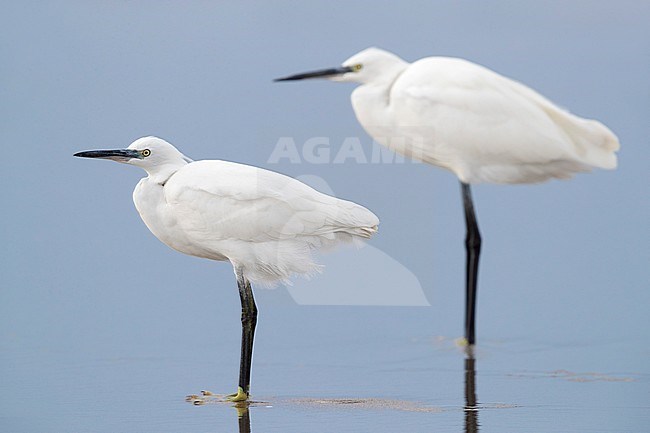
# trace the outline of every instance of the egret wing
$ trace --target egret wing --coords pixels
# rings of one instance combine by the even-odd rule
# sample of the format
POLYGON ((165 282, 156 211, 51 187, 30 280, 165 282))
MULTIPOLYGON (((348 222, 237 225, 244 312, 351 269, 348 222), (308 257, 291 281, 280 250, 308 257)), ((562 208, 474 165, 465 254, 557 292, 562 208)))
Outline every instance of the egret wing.
POLYGON ((223 161, 199 161, 188 165, 174 174, 165 187, 165 197, 178 219, 178 223, 191 238, 208 241, 234 240, 250 242, 263 242, 302 238, 315 243, 317 238, 333 238, 335 233, 351 231, 360 226, 376 226, 378 222, 373 214, 361 206, 323 194, 290 177, 255 167, 223 161))
POLYGON ((473 63, 453 58, 436 57, 423 59, 411 65, 396 81, 390 92, 390 105, 397 127, 409 137, 426 162, 450 167, 462 172, 464 166, 476 172, 482 167, 518 167, 522 169, 565 160, 578 165, 585 164, 601 166, 611 164, 611 151, 619 147, 616 137, 605 127, 597 121, 582 119, 559 108, 539 94, 523 85, 473 63))

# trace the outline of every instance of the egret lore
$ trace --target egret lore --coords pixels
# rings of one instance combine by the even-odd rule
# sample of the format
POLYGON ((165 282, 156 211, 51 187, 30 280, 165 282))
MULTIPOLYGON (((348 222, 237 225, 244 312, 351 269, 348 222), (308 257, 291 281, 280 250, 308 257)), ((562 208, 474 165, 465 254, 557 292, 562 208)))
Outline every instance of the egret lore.
POLYGON ((481 66, 459 58, 429 57, 410 63, 389 52, 376 48, 368 48, 352 56, 339 67, 298 74, 275 80, 280 82, 324 77, 334 81, 359 83, 350 96, 357 120, 374 140, 398 153, 452 171, 460 179, 466 226, 466 280, 465 339, 468 344, 475 344, 476 289, 481 240, 469 185, 485 182, 501 184, 539 183, 553 178, 566 179, 576 173, 588 171, 592 168, 614 169, 618 163, 615 153, 619 148, 617 137, 600 122, 581 118, 561 109, 532 89, 481 66))
POLYGON ((170 247, 188 255, 220 261, 230 261, 234 269, 242 307, 242 335, 238 393, 227 396, 230 401, 248 400, 254 332, 257 320, 257 311, 250 283, 272 284, 279 281, 286 281, 295 275, 309 275, 320 271, 312 256, 312 251, 322 247, 330 247, 343 242, 370 238, 377 230, 379 220, 373 213, 360 205, 323 194, 288 176, 251 166, 220 160, 191 161, 168 142, 156 137, 144 137, 134 141, 127 149, 113 150, 95 150, 76 153, 77 157, 108 159, 142 168, 149 174, 138 183, 133 193, 134 203, 144 223, 157 238, 170 247))

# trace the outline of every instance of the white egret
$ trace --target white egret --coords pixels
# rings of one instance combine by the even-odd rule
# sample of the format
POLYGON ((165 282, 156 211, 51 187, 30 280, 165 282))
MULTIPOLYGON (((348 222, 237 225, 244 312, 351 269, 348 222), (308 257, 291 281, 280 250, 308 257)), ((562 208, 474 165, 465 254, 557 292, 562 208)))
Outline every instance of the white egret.
POLYGON ((321 193, 291 177, 256 167, 220 160, 191 161, 168 142, 156 137, 144 137, 135 141, 126 149, 85 151, 73 155, 79 157, 108 159, 142 168, 149 174, 138 183, 133 193, 134 203, 144 223, 157 238, 170 247, 188 255, 220 261, 230 261, 234 269, 242 307, 242 338, 238 392, 227 397, 234 402, 248 399, 250 388, 250 376, 254 333, 257 320, 257 311, 250 282, 268 284, 288 279, 295 275, 309 275, 320 270, 312 257, 312 250, 358 239, 367 239, 377 231, 379 220, 373 213, 360 205, 321 193))
POLYGON ((468 344, 475 344, 476 288, 481 239, 472 201, 470 185, 485 182, 504 184, 537 183, 553 178, 567 179, 577 172, 589 171, 592 167, 614 169, 618 163, 614 152, 620 148, 617 137, 600 122, 581 118, 560 108, 530 88, 481 66, 459 58, 429 57, 410 63, 389 52, 376 48, 368 48, 352 56, 339 67, 292 75, 275 81, 288 81, 315 78, 327 78, 336 81, 360 83, 352 93, 351 102, 358 121, 373 139, 396 152, 453 172, 461 182, 467 232, 465 244, 467 252, 466 274, 465 338, 468 344))

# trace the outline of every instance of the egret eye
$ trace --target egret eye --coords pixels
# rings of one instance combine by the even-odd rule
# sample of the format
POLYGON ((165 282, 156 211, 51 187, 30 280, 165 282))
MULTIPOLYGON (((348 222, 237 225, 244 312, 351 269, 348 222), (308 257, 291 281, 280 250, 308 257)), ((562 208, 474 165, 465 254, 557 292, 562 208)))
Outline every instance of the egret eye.
POLYGON ((353 66, 353 70, 356 72, 362 69, 363 67, 363 65, 361 64, 357 64, 353 66))
POLYGON ((141 151, 141 155, 144 157, 146 157, 150 156, 151 152, 149 149, 145 149, 141 151))

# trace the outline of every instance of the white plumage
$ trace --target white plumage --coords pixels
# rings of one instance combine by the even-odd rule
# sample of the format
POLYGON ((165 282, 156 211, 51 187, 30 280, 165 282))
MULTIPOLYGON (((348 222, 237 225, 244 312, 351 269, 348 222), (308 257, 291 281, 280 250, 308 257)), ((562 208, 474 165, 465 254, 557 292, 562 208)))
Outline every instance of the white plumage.
POLYGON ((133 142, 127 149, 87 151, 74 154, 80 157, 109 159, 143 168, 149 174, 139 182, 133 193, 133 199, 140 216, 152 233, 168 246, 189 255, 220 261, 230 260, 235 271, 242 307, 242 340, 238 391, 226 398, 232 401, 243 401, 249 397, 254 332, 257 321, 257 311, 250 282, 272 284, 281 280, 287 282, 293 275, 309 275, 320 269, 311 256, 314 249, 331 247, 343 242, 370 238, 377 230, 379 220, 374 214, 360 205, 323 194, 290 177, 256 167, 219 160, 192 161, 167 142, 157 137, 144 137, 133 142))
POLYGON ((452 171, 461 181, 467 230, 466 305, 465 335, 468 344, 475 344, 474 330, 477 275, 481 241, 471 196, 470 184, 486 182, 504 184, 537 183, 553 178, 566 179, 579 172, 589 171, 592 167, 612 169, 617 165, 616 151, 620 148, 617 137, 601 122, 581 118, 561 109, 532 89, 483 67, 462 59, 445 57, 429 57, 410 63, 389 52, 376 48, 369 48, 352 56, 339 67, 292 75, 275 81, 287 81, 317 78, 359 83, 352 93, 351 102, 358 121, 373 139, 398 153, 452 171))
POLYGON ((344 61, 341 68, 291 76, 279 80, 290 80, 323 76, 334 80, 360 83, 350 98, 357 118, 368 134, 380 143, 403 155, 450 170, 464 183, 537 183, 553 178, 570 178, 575 172, 588 171, 593 167, 613 169, 617 163, 615 152, 620 147, 616 136, 600 122, 581 118, 561 109, 532 89, 481 66, 459 58, 429 57, 410 63, 389 52, 376 48, 368 48, 344 61))
POLYGON ((250 281, 261 283, 273 283, 279 280, 287 282, 291 276, 315 273, 319 268, 312 258, 312 249, 330 246, 357 238, 369 238, 377 229, 379 220, 372 212, 354 203, 323 194, 292 178, 278 173, 251 166, 226 161, 210 160, 190 162, 172 145, 157 137, 144 137, 131 144, 128 148, 138 151, 148 149, 152 152, 148 158, 132 160, 131 164, 144 168, 150 174, 139 182, 133 193, 134 203, 141 217, 153 234, 170 247, 189 255, 215 260, 228 260, 235 266, 239 266, 250 281))
POLYGON ((575 173, 595 167, 611 169, 616 167, 615 151, 620 147, 613 133, 598 121, 580 118, 558 107, 532 89, 481 66, 458 58, 428 57, 409 64, 389 53, 372 47, 350 58, 343 65, 364 65, 358 73, 350 73, 350 79, 364 83, 352 92, 352 104, 358 120, 371 136, 397 152, 452 171, 463 183, 536 183, 552 178, 568 178, 575 173), (384 71, 385 78, 380 74, 365 78, 374 71, 384 71))

